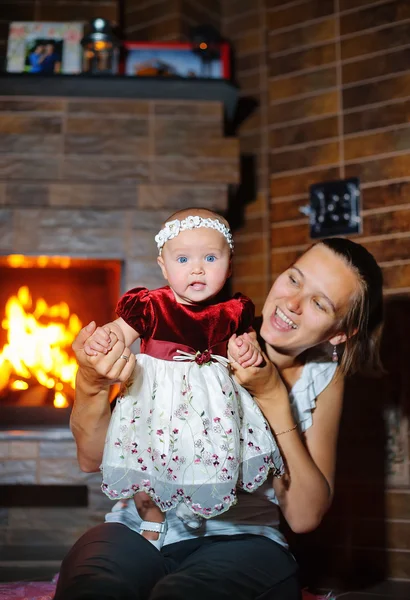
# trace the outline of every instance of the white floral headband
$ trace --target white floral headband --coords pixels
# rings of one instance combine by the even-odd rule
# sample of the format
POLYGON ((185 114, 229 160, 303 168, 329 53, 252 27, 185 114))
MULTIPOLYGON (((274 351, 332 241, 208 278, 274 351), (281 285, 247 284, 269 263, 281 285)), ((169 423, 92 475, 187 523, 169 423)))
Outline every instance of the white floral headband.
POLYGON ((218 219, 204 218, 197 216, 189 216, 181 221, 177 219, 165 223, 165 227, 155 236, 155 240, 160 256, 164 245, 169 240, 178 236, 178 234, 186 230, 190 230, 203 227, 214 229, 220 232, 225 238, 232 251, 234 247, 233 238, 230 230, 222 223, 218 219))

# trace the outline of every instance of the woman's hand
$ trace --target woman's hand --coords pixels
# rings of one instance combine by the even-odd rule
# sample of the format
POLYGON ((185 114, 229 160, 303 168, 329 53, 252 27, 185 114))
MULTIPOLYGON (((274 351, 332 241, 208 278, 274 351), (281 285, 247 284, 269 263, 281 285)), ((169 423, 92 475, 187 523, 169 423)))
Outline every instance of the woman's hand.
POLYGON ((110 333, 113 337, 111 350, 106 354, 98 354, 94 356, 87 355, 84 348, 88 339, 92 336, 96 329, 96 322, 91 322, 79 332, 72 345, 79 367, 79 372, 89 385, 93 385, 102 387, 111 385, 115 383, 125 382, 130 376, 135 366, 135 355, 125 346, 124 342, 116 338, 114 333, 110 333))
POLYGON ((94 472, 99 470, 103 454, 106 434, 111 416, 111 409, 109 396, 110 386, 117 382, 123 382, 127 380, 133 371, 135 363, 135 357, 121 340, 115 338, 112 349, 106 354, 99 354, 95 356, 88 356, 84 350, 85 343, 94 332, 96 328, 95 322, 91 322, 79 332, 72 346, 79 365, 76 380, 75 399, 70 419, 70 426, 76 442, 78 461, 81 469, 86 472, 94 472))
POLYGON ((251 395, 260 403, 271 402, 275 394, 284 387, 282 380, 275 366, 267 357, 260 348, 255 332, 249 332, 242 335, 243 336, 232 335, 228 344, 228 357, 230 361, 232 371, 239 384, 246 388, 251 395), (243 360, 241 349, 244 343, 248 344, 264 357, 262 366, 249 366, 245 368, 239 363, 243 360))

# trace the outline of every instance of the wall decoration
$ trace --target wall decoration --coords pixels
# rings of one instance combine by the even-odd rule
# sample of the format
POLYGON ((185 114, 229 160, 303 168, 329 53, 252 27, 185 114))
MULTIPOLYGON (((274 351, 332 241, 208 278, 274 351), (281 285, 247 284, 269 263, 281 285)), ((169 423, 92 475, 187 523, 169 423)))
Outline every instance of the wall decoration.
POLYGON ((309 196, 310 206, 301 208, 301 212, 309 216, 310 226, 310 238, 322 238, 331 236, 348 235, 359 233, 361 229, 360 202, 361 197, 360 190, 360 182, 358 178, 353 177, 348 179, 322 182, 311 185, 309 189, 309 196))
POLYGON ((387 478, 387 483, 390 487, 401 486, 408 486, 410 482, 409 477, 410 470, 409 467, 408 427, 408 420, 398 407, 389 407, 385 409, 384 417, 386 432, 386 464, 385 466, 387 478))
POLYGON ((7 50, 7 63, 6 70, 10 72, 19 73, 46 74, 50 75, 58 73, 69 74, 81 73, 82 50, 80 43, 83 33, 83 24, 70 22, 63 23, 27 22, 12 22, 10 25, 7 50))
POLYGON ((139 76, 195 78, 229 79, 230 75, 229 54, 229 45, 225 43, 211 45, 203 44, 203 48, 187 43, 160 42, 156 43, 124 42, 125 58, 122 71, 127 76, 139 76))

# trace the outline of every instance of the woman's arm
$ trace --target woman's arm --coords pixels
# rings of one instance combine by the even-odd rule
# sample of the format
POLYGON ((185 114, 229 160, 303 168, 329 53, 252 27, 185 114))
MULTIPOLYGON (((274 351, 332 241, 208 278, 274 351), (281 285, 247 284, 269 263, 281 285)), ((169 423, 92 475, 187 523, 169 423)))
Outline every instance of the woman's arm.
MULTIPOLYGON (((286 474, 281 478, 275 478, 273 485, 283 514, 292 530, 299 533, 311 531, 319 525, 332 500, 336 457, 336 446, 342 406, 344 382, 342 376, 336 377, 318 397, 312 425, 303 436, 297 430, 291 408, 288 393, 275 367, 265 356, 266 364, 263 368, 257 367, 242 368, 235 362, 233 366, 236 378, 251 393, 261 409, 275 436, 286 465, 286 474)), ((236 350, 230 344, 230 356, 236 350)))
POLYGON ((76 379, 75 401, 70 419, 70 426, 77 445, 77 455, 80 468, 86 472, 98 471, 101 463, 105 438, 111 414, 109 396, 110 386, 115 383, 126 381, 132 372, 135 364, 135 357, 121 340, 117 340, 112 349, 107 355, 87 356, 84 350, 84 344, 96 329, 95 323, 91 323, 81 330, 73 344, 74 349, 79 366, 76 379), (122 357, 127 355, 128 361, 122 357))
MULTIPOLYGON (((276 437, 286 464, 286 473, 284 477, 274 480, 274 488, 283 514, 292 529, 299 533, 311 531, 317 527, 330 506, 333 496, 337 441, 342 407, 344 383, 342 377, 336 377, 318 397, 313 415, 313 425, 301 436, 297 429, 276 437)), ((282 407, 289 406, 275 411, 276 399, 272 398, 270 403, 257 401, 274 431, 279 433, 292 427, 294 423, 291 413, 287 392, 285 388, 282 392, 282 407)))
POLYGON ((101 463, 103 453, 105 437, 110 419, 111 413, 109 398, 109 386, 98 391, 90 389, 89 383, 80 369, 77 374, 76 385, 75 400, 70 419, 70 427, 74 437, 77 447, 77 457, 79 465, 82 471, 89 472, 98 471, 101 463))

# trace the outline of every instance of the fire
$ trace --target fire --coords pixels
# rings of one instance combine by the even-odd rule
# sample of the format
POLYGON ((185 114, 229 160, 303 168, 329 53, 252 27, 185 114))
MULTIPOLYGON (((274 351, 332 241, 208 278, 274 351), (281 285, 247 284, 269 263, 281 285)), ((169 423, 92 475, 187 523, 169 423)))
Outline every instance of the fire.
POLYGON ((54 391, 54 407, 64 408, 69 405, 65 391, 69 388, 74 389, 77 361, 65 351, 70 347, 82 325, 76 314, 70 314, 69 306, 64 301, 50 307, 43 298, 37 300, 34 309, 32 299, 28 287, 22 286, 16 295, 8 299, 2 326, 7 332, 7 341, 0 355, 0 391, 9 388, 16 390, 28 389, 30 385, 37 382, 47 388, 54 391))

